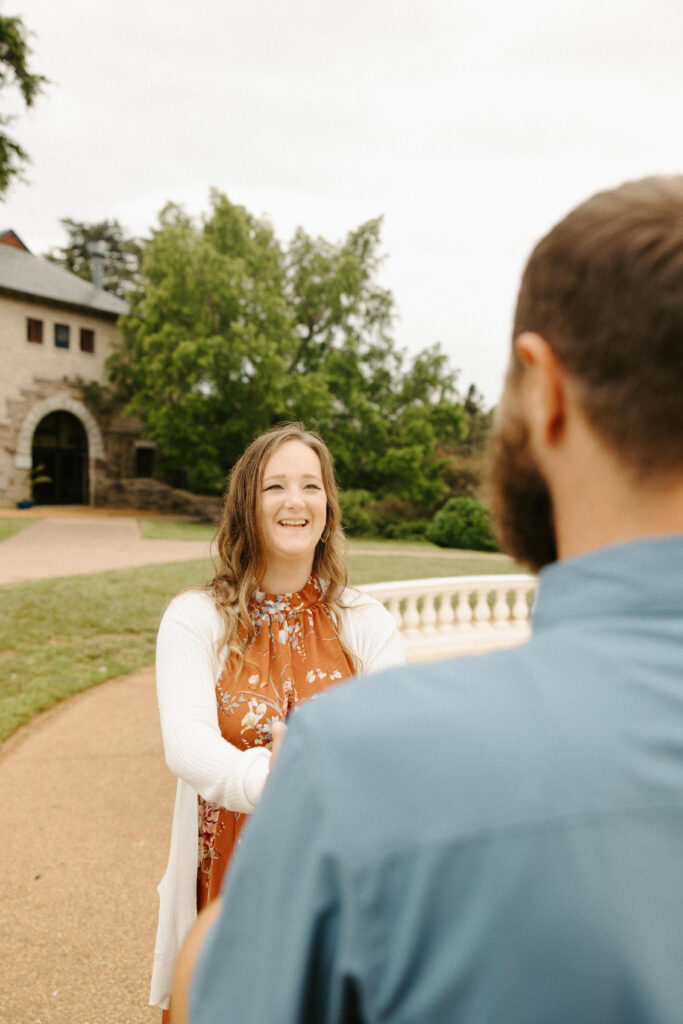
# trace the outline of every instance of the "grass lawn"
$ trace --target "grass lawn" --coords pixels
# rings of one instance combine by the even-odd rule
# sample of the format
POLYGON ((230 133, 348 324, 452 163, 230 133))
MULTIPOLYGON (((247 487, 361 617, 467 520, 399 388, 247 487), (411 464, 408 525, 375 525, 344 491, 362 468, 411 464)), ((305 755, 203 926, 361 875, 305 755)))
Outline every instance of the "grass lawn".
POLYGON ((36 520, 30 519, 0 518, 0 541, 1 541, 19 532, 32 524, 36 520))
POLYGON ((450 552, 442 552, 437 548, 428 549, 420 555, 395 550, 366 554, 355 551, 352 544, 349 557, 349 574, 351 583, 357 585, 374 582, 391 582, 399 580, 486 574, 516 573, 524 571, 507 556, 483 557, 474 552, 463 553, 461 557, 449 557, 450 552))
POLYGON ((149 539, 158 539, 210 541, 214 536, 215 528, 208 524, 149 518, 142 518, 137 520, 142 537, 149 539))
MULTIPOLYGON (((131 673, 153 663, 156 632, 165 604, 181 589, 204 581, 208 563, 200 560, 11 585, 0 589, 0 741, 33 716, 66 697, 111 678, 131 673)), ((444 576, 521 571, 508 557, 440 549, 428 543, 353 539, 349 546, 350 579, 353 584, 444 576)), ((142 520, 147 527, 158 523, 164 531, 155 535, 172 538, 208 540, 214 535, 211 526, 162 520, 142 520)), ((18 520, 19 528, 29 522, 18 520)), ((0 527, 13 520, 1 520, 0 527)))
POLYGON ((105 680, 130 673, 153 663, 156 632, 163 609, 170 598, 184 587, 203 581, 201 574, 206 568, 202 560, 18 584, 0 589, 0 741, 34 715, 64 698, 105 680))

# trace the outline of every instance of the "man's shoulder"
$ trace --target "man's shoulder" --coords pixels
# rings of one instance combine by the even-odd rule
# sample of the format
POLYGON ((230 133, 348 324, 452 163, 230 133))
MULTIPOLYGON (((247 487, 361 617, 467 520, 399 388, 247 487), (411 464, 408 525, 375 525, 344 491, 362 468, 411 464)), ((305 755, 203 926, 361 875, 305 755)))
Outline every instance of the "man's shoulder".
POLYGON ((346 683, 308 703, 298 713, 303 757, 301 772, 324 793, 326 803, 335 809, 334 820, 338 823, 357 821, 359 828, 336 841, 365 850, 376 841, 392 849, 413 833, 404 831, 406 819, 429 828, 442 819, 456 792, 468 787, 471 796, 480 788, 482 765, 487 764, 486 786, 492 795, 510 769, 508 757, 528 749, 536 727, 533 714, 523 723, 518 712, 525 679, 524 664, 529 656, 516 649, 483 656, 452 659, 444 662, 407 665, 346 683))
POLYGON ((490 707, 492 691, 503 690, 508 694, 517 684, 522 686, 528 672, 528 666, 537 660, 531 652, 529 643, 519 647, 479 655, 461 656, 430 662, 415 662, 382 671, 370 677, 358 677, 336 689, 325 702, 316 702, 316 712, 346 725, 357 720, 358 709, 365 707, 388 718, 404 719, 408 711, 417 702, 424 706, 437 702, 442 709, 451 704, 457 705, 461 712, 469 705, 490 707))

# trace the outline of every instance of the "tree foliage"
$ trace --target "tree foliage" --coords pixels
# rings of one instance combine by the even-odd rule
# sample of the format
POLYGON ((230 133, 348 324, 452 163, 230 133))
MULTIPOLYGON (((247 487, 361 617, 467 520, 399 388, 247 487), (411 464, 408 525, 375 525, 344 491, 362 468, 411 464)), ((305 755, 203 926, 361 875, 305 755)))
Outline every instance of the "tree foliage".
POLYGON ((426 349, 408 362, 392 341, 393 298, 378 282, 381 219, 367 221, 336 245, 298 229, 288 246, 281 246, 270 225, 214 190, 209 214, 198 226, 177 205, 167 205, 143 250, 139 282, 129 295, 132 313, 121 321, 123 344, 110 360, 112 378, 131 411, 142 417, 148 435, 162 448, 171 477, 195 490, 219 491, 228 470, 249 442, 260 432, 284 419, 299 419, 322 434, 332 450, 341 487, 367 490, 377 497, 392 493, 423 508, 434 508, 446 491, 441 477, 442 461, 435 454, 437 442, 454 443, 464 434, 464 412, 458 396, 456 375, 438 346, 426 349))
MULTIPOLYGON (((30 107, 47 80, 44 76, 32 72, 29 68, 28 63, 31 52, 27 41, 28 32, 21 18, 0 15, 0 90, 13 86, 17 86, 26 107, 30 107)), ((6 115, 0 115, 0 195, 4 194, 15 177, 20 176, 23 167, 29 159, 27 154, 19 143, 7 133, 7 129, 15 119, 6 115)))
POLYGON ((83 222, 64 217, 60 222, 67 233, 68 241, 64 247, 53 248, 45 257, 87 281, 92 279, 92 245, 99 245, 102 256, 101 267, 103 289, 125 298, 138 276, 142 244, 136 239, 127 235, 117 219, 97 222, 83 222))
POLYGON ((474 384, 470 384, 464 397, 463 406, 466 422, 466 429, 464 435, 455 448, 457 454, 473 457, 481 456, 485 449, 493 424, 493 410, 485 407, 483 396, 474 384))

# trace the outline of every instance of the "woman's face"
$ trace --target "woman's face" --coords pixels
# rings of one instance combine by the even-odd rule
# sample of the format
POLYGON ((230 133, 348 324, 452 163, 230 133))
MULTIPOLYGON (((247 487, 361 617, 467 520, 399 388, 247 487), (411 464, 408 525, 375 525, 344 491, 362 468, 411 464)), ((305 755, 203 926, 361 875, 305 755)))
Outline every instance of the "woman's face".
POLYGON ((327 498, 323 483, 320 461, 316 452, 300 440, 293 439, 283 443, 269 458, 265 465, 261 484, 260 505, 261 531, 264 541, 264 554, 268 565, 286 562, 300 568, 305 560, 312 569, 315 549, 326 525, 327 498))

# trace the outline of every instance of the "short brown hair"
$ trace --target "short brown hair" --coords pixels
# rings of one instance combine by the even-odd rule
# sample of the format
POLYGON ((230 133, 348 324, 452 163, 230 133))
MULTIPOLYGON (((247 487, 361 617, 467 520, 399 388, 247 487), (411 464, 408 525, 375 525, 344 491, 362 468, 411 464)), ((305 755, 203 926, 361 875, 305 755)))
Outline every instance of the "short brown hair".
POLYGON ((562 364, 582 386, 582 403, 589 421, 606 443, 640 474, 671 472, 683 467, 683 175, 670 177, 651 177, 597 194, 573 210, 540 241, 532 253, 522 279, 514 321, 514 338, 524 331, 533 331, 546 339, 562 364))

